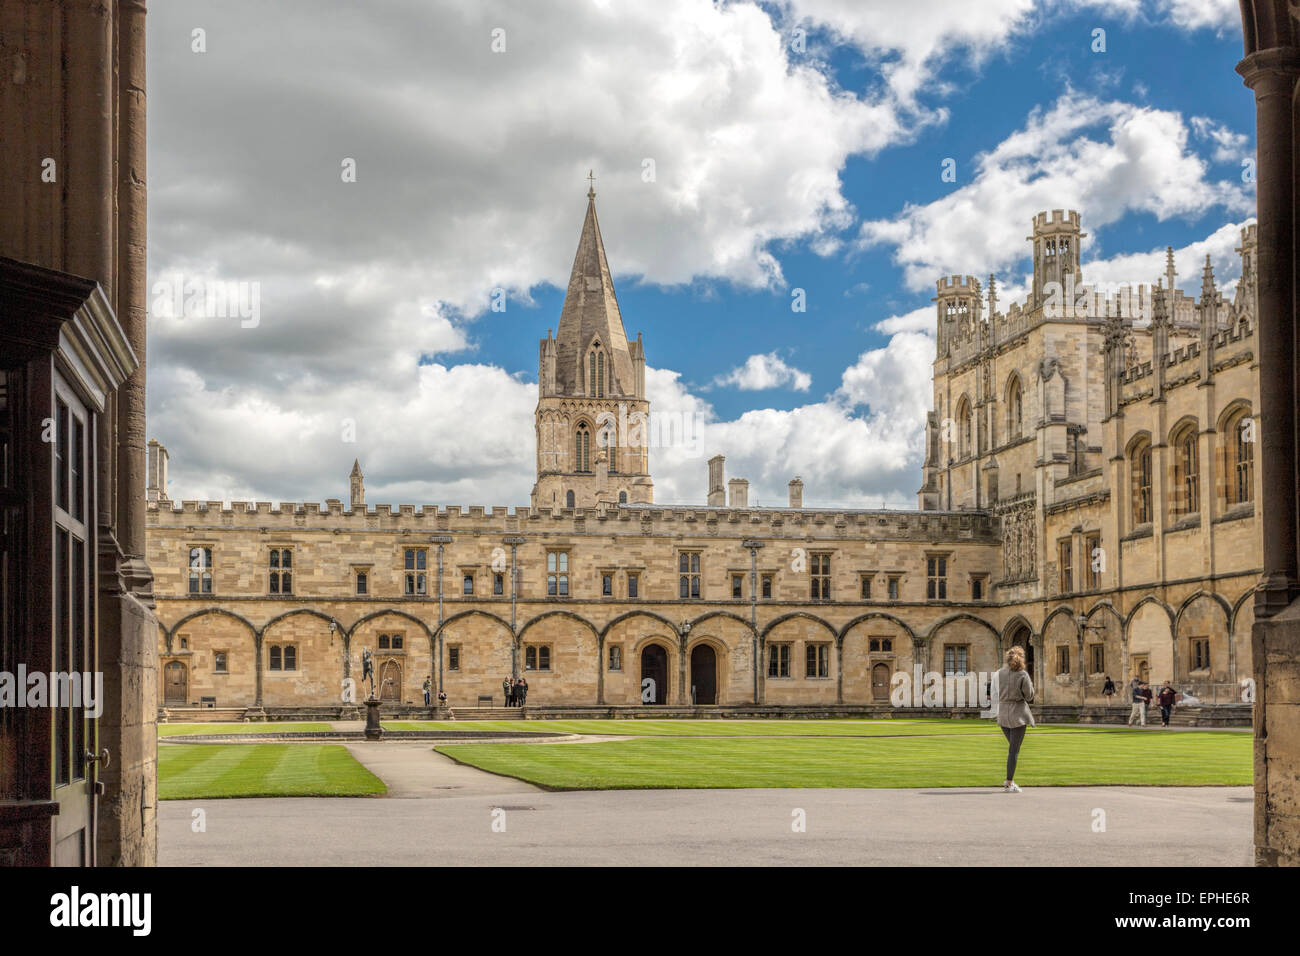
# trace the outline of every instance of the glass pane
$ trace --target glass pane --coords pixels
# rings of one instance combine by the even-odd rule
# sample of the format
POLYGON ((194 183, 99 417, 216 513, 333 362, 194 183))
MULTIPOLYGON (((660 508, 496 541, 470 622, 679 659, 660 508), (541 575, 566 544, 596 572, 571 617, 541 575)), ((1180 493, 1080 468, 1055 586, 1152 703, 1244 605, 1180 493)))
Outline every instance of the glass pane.
POLYGON ((282 567, 287 569, 291 567, 292 553, 289 549, 282 552, 282 567))

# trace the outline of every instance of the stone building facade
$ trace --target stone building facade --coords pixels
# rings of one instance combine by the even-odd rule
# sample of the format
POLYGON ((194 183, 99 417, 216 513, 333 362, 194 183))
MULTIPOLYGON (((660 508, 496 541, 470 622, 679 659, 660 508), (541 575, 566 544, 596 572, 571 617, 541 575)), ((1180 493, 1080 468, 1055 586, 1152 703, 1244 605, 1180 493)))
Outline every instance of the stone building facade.
POLYGON ((788 507, 749 507, 744 479, 727 480, 721 455, 708 462, 706 505, 691 507, 653 504, 642 340, 626 338, 591 194, 557 333, 540 341, 536 479, 530 507, 366 506, 360 463, 352 465, 349 502, 288 504, 169 501, 165 447, 149 446, 149 558, 159 599, 160 706, 295 708, 337 705, 365 650, 374 654, 378 694, 393 703, 419 704, 426 677, 455 707, 500 700, 503 677, 523 673, 530 683, 529 704, 574 707, 655 705, 886 708, 897 672, 988 673, 1013 641, 1029 647, 1047 704, 1097 705, 1104 678, 1140 673, 1226 700, 1250 669, 1250 594, 1260 571, 1250 424, 1258 405, 1252 334, 1253 230, 1242 236, 1243 278, 1231 303, 1218 294, 1207 268, 1200 301, 1161 285, 1145 292, 1152 318, 1077 314, 1083 296, 1057 293, 1080 288, 1077 214, 1041 214, 1034 223, 1035 282, 1029 301, 999 313, 994 289, 967 277, 939 281, 935 401, 917 511, 803 507, 803 481, 792 479, 788 507))

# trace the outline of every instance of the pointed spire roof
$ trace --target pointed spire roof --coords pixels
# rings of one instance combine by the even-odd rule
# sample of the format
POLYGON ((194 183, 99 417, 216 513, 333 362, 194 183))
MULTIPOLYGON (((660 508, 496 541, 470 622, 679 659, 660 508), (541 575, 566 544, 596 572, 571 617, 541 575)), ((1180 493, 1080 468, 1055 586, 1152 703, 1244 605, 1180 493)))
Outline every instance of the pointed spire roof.
POLYGON ((354 459, 354 464, 350 473, 350 477, 363 477, 359 464, 359 459, 354 459))
POLYGON ((593 343, 599 342, 609 356, 611 376, 606 389, 607 396, 631 393, 634 381, 631 357, 596 214, 594 188, 589 188, 587 208, 556 335, 557 353, 556 382, 561 393, 574 394, 582 392, 581 360, 593 343))
POLYGON ((1203 271, 1202 292, 1202 303, 1212 303, 1216 294, 1216 287, 1210 253, 1207 253, 1205 264, 1203 271))

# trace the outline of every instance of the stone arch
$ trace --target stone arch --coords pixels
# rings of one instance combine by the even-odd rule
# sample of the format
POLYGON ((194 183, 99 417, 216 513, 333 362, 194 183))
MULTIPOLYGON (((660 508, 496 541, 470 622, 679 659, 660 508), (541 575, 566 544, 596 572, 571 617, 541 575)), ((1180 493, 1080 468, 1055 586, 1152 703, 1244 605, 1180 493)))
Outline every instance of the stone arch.
POLYGON ((435 671, 440 689, 448 695, 448 703, 452 708, 477 706, 479 697, 490 697, 494 703, 504 703, 503 679, 515 676, 516 658, 516 637, 507 621, 483 609, 475 608, 451 615, 433 630, 437 638, 435 671))
MULTIPOLYGON (((436 678, 434 629, 417 616, 395 608, 386 608, 365 614, 348 628, 348 664, 346 670, 354 678, 359 680, 362 674, 361 655, 367 649, 371 651, 375 667, 376 686, 377 692, 384 678, 380 666, 390 660, 397 660, 401 682, 397 688, 399 701, 403 703, 423 703, 422 687, 425 677, 436 678), (419 630, 415 633, 407 633, 403 628, 403 647, 396 650, 391 647, 380 647, 378 639, 381 633, 393 633, 393 628, 384 623, 393 620, 415 625, 419 630), (418 633, 424 640, 414 640, 418 633)), ((364 691, 358 686, 358 695, 363 696, 369 692, 367 687, 364 691)))
POLYGON ((701 624, 710 620, 718 618, 730 620, 740 624, 751 633, 756 633, 752 624, 746 619, 729 611, 721 610, 717 610, 705 613, 694 619, 689 622, 692 629, 701 624))
POLYGON ((586 618, 568 611, 557 610, 542 613, 529 620, 519 631, 517 664, 519 672, 528 683, 528 705, 593 705, 599 702, 601 673, 601 631, 586 618))
MULTIPOLYGON (((1000 668, 999 645, 1000 636, 996 627, 982 618, 966 612, 959 612, 947 616, 931 625, 927 638, 926 670, 943 672, 945 668, 945 643, 939 639, 946 632, 956 632, 958 639, 948 642, 958 647, 967 646, 966 672, 995 671, 1000 668)), ((960 667, 960 656, 955 653, 953 667, 960 667)))
POLYGON ((826 629, 833 639, 838 639, 838 635, 834 627, 820 617, 803 611, 796 611, 779 616, 767 624, 760 632, 760 640, 765 641, 768 635, 779 625, 800 618, 812 621, 826 629))
POLYGON ((762 631, 760 642, 760 678, 764 702, 771 704, 835 704, 839 697, 840 677, 839 655, 835 650, 839 642, 837 630, 821 617, 802 611, 783 614, 769 623, 762 631), (770 664, 775 661, 776 673, 770 673, 770 664), (825 671, 820 670, 825 661, 825 671))
POLYGON ((1145 676, 1154 684, 1165 679, 1173 679, 1174 669, 1173 615, 1166 604, 1153 596, 1148 596, 1137 603, 1126 619, 1125 625, 1126 643, 1128 655, 1128 672, 1124 676, 1125 681, 1143 673, 1142 665, 1145 661, 1145 676))
POLYGON ((877 688, 873 675, 877 667, 883 666, 890 676, 900 671, 912 672, 918 645, 913 630, 904 620, 889 613, 873 611, 859 615, 842 627, 839 633, 840 656, 839 703, 863 705, 878 704, 888 700, 888 687, 877 688), (877 650, 872 650, 872 640, 877 641, 877 650))
POLYGON ((634 698, 631 702, 648 703, 640 697, 646 680, 651 679, 655 680, 654 691, 657 704, 671 704, 681 696, 679 672, 684 668, 678 641, 664 636, 652 634, 639 639, 633 644, 630 665, 635 678, 633 686, 634 698), (662 651, 663 663, 662 669, 649 670, 646 651, 655 647, 662 651))
POLYGON ((217 706, 246 706, 258 699, 261 631, 243 616, 221 608, 206 608, 184 615, 169 629, 159 621, 159 633, 161 637, 158 706, 164 706, 166 689, 163 685, 161 667, 170 661, 179 661, 185 666, 187 703, 197 703, 206 697, 215 699, 217 706), (188 647, 181 649, 176 641, 182 630, 186 631, 188 647), (217 670, 218 653, 225 653, 225 670, 217 670))
POLYGON ((670 689, 677 686, 677 660, 681 643, 678 625, 661 614, 639 609, 619 615, 606 624, 599 637, 601 652, 599 692, 601 703, 634 705, 640 703, 641 650, 650 641, 657 640, 667 648, 670 676, 670 689), (618 667, 612 667, 611 655, 618 654, 618 667))
POLYGON ((706 675, 696 673, 697 653, 698 648, 707 647, 713 652, 713 700, 706 700, 698 693, 694 703, 699 704, 721 704, 730 703, 726 678, 730 671, 729 664, 729 649, 725 641, 713 635, 705 635, 697 637, 691 637, 686 644, 685 651, 687 700, 691 703, 690 690, 704 691, 707 682, 706 675))
MULTIPOLYGON (((1223 596, 1216 593, 1198 590, 1187 598, 1179 607, 1174 621, 1175 649, 1175 672, 1172 678, 1178 686, 1187 681, 1199 684, 1229 681, 1232 634, 1229 625, 1233 608, 1223 596), (1209 660, 1198 660, 1196 641, 1209 640, 1209 660)), ((1192 687, 1192 693, 1203 698, 1207 689, 1192 687)))
POLYGON ((274 707, 316 704, 324 700, 340 701, 348 644, 344 630, 334 618, 310 608, 296 608, 276 616, 267 622, 262 629, 261 655, 262 677, 261 705, 274 707), (279 648, 280 670, 271 670, 271 648, 279 648), (287 645, 294 648, 294 668, 288 669, 284 649, 287 645), (328 628, 332 621, 338 626, 332 635, 328 628))
POLYGON ((650 611, 638 609, 621 614, 609 621, 599 632, 598 636, 601 642, 604 642, 606 635, 618 625, 626 621, 639 617, 651 618, 662 625, 675 634, 678 630, 678 625, 671 621, 667 617, 650 611))
MULTIPOLYGON (((448 626, 462 619, 477 616, 485 617, 499 624, 509 632, 510 626, 506 620, 486 610, 476 608, 459 612, 444 619, 442 623, 432 628, 425 626, 431 639, 438 637, 448 626)), ((376 616, 387 612, 378 612, 359 619, 357 624, 376 616)), ((419 619, 408 615, 404 615, 422 624, 419 619)))
POLYGON ((160 620, 159 624, 166 630, 169 647, 172 639, 176 634, 181 626, 194 619, 207 615, 222 615, 234 619, 247 627, 253 636, 259 635, 262 631, 245 617, 225 609, 215 608, 207 608, 192 612, 179 619, 170 629, 166 629, 160 620))

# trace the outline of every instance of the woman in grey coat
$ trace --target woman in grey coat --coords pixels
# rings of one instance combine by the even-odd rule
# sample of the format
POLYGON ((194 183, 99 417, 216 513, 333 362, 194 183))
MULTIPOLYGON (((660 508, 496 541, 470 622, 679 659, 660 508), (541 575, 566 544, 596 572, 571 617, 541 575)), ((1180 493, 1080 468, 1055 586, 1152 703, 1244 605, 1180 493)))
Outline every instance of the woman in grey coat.
POLYGON ((1019 646, 1013 646, 1007 652, 1005 658, 1006 664, 998 673, 998 723, 1009 743, 1005 780, 1003 786, 1005 792, 1020 792, 1020 788, 1014 783, 1014 774, 1019 750, 1028 726, 1035 724, 1028 704, 1034 700, 1034 689, 1029 674, 1025 671, 1025 651, 1019 646))

